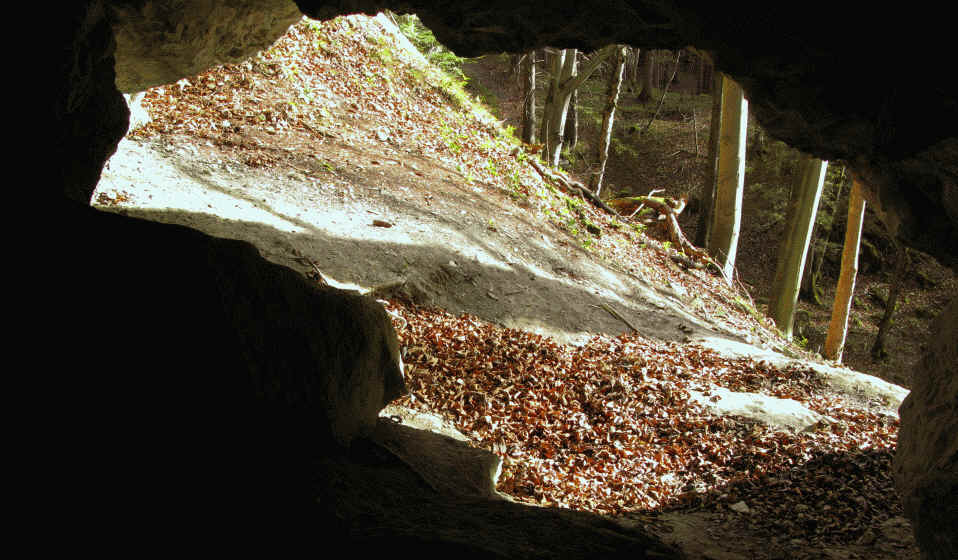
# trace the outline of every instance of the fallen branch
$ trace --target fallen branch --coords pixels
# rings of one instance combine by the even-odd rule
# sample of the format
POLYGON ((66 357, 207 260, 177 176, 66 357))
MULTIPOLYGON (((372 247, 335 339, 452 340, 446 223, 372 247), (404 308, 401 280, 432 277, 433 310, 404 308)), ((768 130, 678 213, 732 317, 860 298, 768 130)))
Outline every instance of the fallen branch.
MULTIPOLYGON (((635 201, 649 206, 665 215, 671 242, 683 253, 690 257, 694 257, 714 266, 728 283, 729 281, 722 268, 710 257, 704 249, 700 249, 691 244, 684 235, 677 220, 677 214, 685 208, 685 200, 680 203, 674 199, 667 199, 674 201, 670 205, 664 197, 645 197, 630 197, 635 201)), ((527 157, 526 161, 546 180, 557 184, 569 191, 587 198, 616 218, 622 219, 621 215, 597 196, 593 192, 577 181, 573 181, 555 173, 541 164, 535 157, 527 157)), ((517 156, 519 152, 518 148, 513 148, 512 155, 517 156)), ((652 190, 650 194, 658 191, 652 190)))
POLYGON ((640 196, 623 199, 617 199, 618 204, 629 203, 636 203, 642 206, 647 206, 656 211, 665 218, 669 233, 669 237, 674 246, 687 255, 700 257, 707 256, 705 251, 697 248, 686 239, 677 220, 677 216, 684 209, 685 201, 662 197, 640 196))
MULTIPOLYGON (((631 219, 642 210, 645 206, 644 202, 639 204, 635 210, 629 215, 629 219, 631 219)), ((655 194, 664 190, 665 189, 653 189, 645 196, 651 197, 655 194)))
MULTIPOLYGON (((685 207, 685 200, 664 197, 642 196, 615 199, 611 204, 621 206, 637 204, 638 208, 633 214, 637 213, 642 207, 647 206, 665 217, 665 223, 669 233, 669 239, 675 248, 688 257, 693 257, 713 266, 729 284, 729 280, 725 275, 724 271, 708 254, 706 250, 695 247, 685 236, 677 220, 677 216, 685 207)), ((650 195, 656 192, 651 190, 650 195)))
POLYGON ((606 303, 602 303, 600 306, 592 305, 592 307, 600 308, 605 310, 614 317, 622 321, 629 327, 637 334, 641 334, 638 328, 637 328, 629 321, 612 307, 606 303))
POLYGON ((318 284, 322 286, 329 286, 328 282, 315 261, 305 256, 297 250, 294 249, 293 252, 295 260, 308 264, 312 267, 316 277, 315 279, 318 284))
MULTIPOLYGON (((534 157, 527 157, 526 159, 530 164, 540 175, 544 179, 553 183, 557 184, 571 193, 580 195, 590 200, 596 205, 617 218, 622 218, 614 209, 610 207, 591 191, 581 183, 564 177, 552 171, 544 166, 534 157)), ((518 155, 518 149, 513 149, 513 155, 518 155)))

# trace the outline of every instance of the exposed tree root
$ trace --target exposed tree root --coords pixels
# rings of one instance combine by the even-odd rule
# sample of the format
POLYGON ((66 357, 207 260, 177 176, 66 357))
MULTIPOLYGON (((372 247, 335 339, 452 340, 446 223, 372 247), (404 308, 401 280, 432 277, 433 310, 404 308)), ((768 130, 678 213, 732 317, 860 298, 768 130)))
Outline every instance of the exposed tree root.
MULTIPOLYGON (((634 203, 641 206, 648 206, 664 216, 671 243, 682 253, 693 259, 697 259, 707 264, 711 264, 725 278, 724 270, 708 255, 706 250, 697 248, 685 237, 677 220, 677 216, 685 208, 685 200, 660 197, 642 196, 618 199, 613 202, 622 201, 622 205, 634 203)), ((627 220, 620 215, 617 210, 607 204, 581 183, 570 179, 554 172, 539 161, 534 157, 525 158, 542 178, 557 185, 570 192, 588 199, 601 208, 618 219, 627 220)), ((515 148, 512 153, 518 155, 519 149, 515 148)))
MULTIPOLYGON (((558 185, 571 193, 580 195, 590 200, 596 205, 617 218, 622 218, 614 209, 609 206, 590 190, 581 183, 555 173, 546 167, 535 157, 529 157, 525 159, 540 175, 544 179, 558 185)), ((513 155, 518 154, 518 149, 513 149, 513 155)))

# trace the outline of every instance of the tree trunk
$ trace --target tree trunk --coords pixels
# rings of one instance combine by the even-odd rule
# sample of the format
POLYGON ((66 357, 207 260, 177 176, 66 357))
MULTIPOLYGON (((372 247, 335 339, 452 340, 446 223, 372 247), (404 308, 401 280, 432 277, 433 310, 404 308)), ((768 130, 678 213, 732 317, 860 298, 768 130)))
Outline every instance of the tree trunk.
POLYGON ((847 332, 847 322, 851 306, 858 266, 858 260, 861 232, 865 208, 865 203, 862 193, 863 188, 857 178, 853 178, 853 185, 850 194, 848 216, 844 246, 841 263, 841 270, 833 305, 832 313, 824 349, 824 357, 841 363, 841 359, 847 332))
POLYGON ((639 74, 638 72, 641 49, 632 47, 627 47, 628 51, 626 67, 627 78, 629 82, 630 86, 634 90, 638 83, 639 79, 639 74))
POLYGON ((606 102, 603 114, 603 121, 600 134, 597 158, 599 167, 596 173, 592 176, 591 189, 597 196, 600 196, 612 133, 614 116, 619 96, 626 63, 626 47, 618 46, 616 54, 616 66, 610 77, 607 92, 606 102))
POLYGON ((714 82, 712 89, 712 107, 710 125, 708 164, 706 171, 705 185, 703 187, 703 208, 699 216, 695 241, 695 245, 699 247, 707 247, 715 198, 718 156, 718 142, 721 119, 722 87, 723 74, 717 72, 713 74, 714 82))
POLYGON ((565 51, 546 49, 546 56, 550 70, 549 85, 542 112, 539 130, 539 142, 544 145, 543 154, 543 159, 551 163, 551 151, 549 145, 551 137, 550 127, 553 121, 551 114, 556 103, 564 58, 565 51))
POLYGON ((675 78, 679 67, 679 63, 682 51, 680 50, 676 52, 673 71, 663 87, 662 96, 658 105, 655 111, 651 117, 644 130, 649 130, 653 122, 661 110, 663 105, 669 88, 675 78))
POLYGON ((836 189, 836 193, 832 208, 832 213, 825 232, 821 237, 821 249, 817 252, 813 250, 810 255, 807 269, 801 291, 803 298, 820 306, 824 306, 821 300, 821 290, 818 284, 824 260, 838 214, 845 181, 845 168, 842 166, 836 189))
POLYGON ((652 100, 652 87, 654 72, 654 58, 651 50, 645 49, 640 52, 640 85, 641 89, 637 97, 638 102, 644 104, 652 100))
POLYGON ((555 76, 556 92, 549 109, 548 135, 544 138, 547 146, 548 162, 554 167, 558 166, 564 139, 564 131, 568 108, 572 90, 566 88, 562 85, 572 77, 575 53, 575 49, 564 49, 557 59, 557 63, 553 65, 555 76))
MULTIPOLYGON (((578 102, 577 89, 572 91, 567 111, 563 137, 565 145, 568 150, 572 150, 576 147, 578 138, 578 123, 577 114, 578 102)), ((577 76, 577 50, 571 49, 570 57, 567 61, 571 66, 571 77, 577 76)))
POLYGON ((885 346, 885 340, 892 322, 892 318, 897 306, 897 300, 900 294, 909 261, 905 245, 899 241, 896 241, 896 265, 891 282, 888 296, 886 300, 885 311, 880 322, 877 335, 871 351, 873 359, 878 360, 886 358, 887 354, 885 346))
POLYGON ((553 166, 558 165, 563 143, 563 135, 568 106, 572 94, 584 81, 588 79, 604 60, 614 52, 614 44, 595 53, 589 61, 576 76, 572 76, 572 65, 569 61, 573 56, 568 53, 574 53, 574 49, 569 49, 559 52, 552 66, 553 70, 553 77, 550 84, 549 93, 543 113, 543 126, 539 129, 545 133, 540 135, 540 141, 546 145, 545 154, 546 161, 553 166))
POLYGON ((578 122, 577 113, 578 99, 577 90, 572 92, 567 112, 563 138, 565 146, 568 150, 572 150, 576 147, 578 138, 578 122))
POLYGON ((698 63, 697 66, 697 74, 696 93, 701 94, 706 91, 706 87, 704 79, 705 77, 705 73, 704 69, 705 65, 705 60, 703 55, 699 54, 697 56, 698 63))
POLYGON ((721 112, 716 169, 716 191, 709 235, 708 252, 723 270, 726 279, 730 282, 733 277, 740 227, 744 180, 748 104, 743 91, 737 83, 726 76, 723 79, 721 112))
POLYGON ((801 166, 801 174, 797 176, 789 202, 784 234, 779 249, 776 271, 772 287, 769 305, 769 313, 778 327, 787 338, 792 338, 794 309, 797 301, 812 232, 828 163, 811 156, 803 156, 801 166))
POLYGON ((532 144, 536 142, 535 131, 535 101, 536 51, 532 50, 527 54, 523 63, 523 106, 521 130, 521 139, 528 144, 532 144))

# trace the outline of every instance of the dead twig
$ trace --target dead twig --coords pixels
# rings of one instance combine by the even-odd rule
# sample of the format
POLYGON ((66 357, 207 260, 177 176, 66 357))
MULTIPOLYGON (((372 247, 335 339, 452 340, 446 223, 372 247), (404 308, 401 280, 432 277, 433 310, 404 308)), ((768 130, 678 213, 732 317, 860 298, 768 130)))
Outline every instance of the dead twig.
POLYGON ((318 266, 314 261, 298 252, 299 251, 294 251, 294 259, 307 264, 311 266, 316 276, 316 280, 318 284, 324 286, 329 286, 328 282, 325 278, 318 266))
POLYGON ((637 334, 641 334, 638 328, 637 328, 629 321, 617 311, 609 305, 605 303, 600 304, 602 305, 592 305, 592 307, 604 309, 606 311, 614 317, 622 321, 637 334))
MULTIPOLYGON (((630 214, 629 219, 631 219, 637 214, 644 208, 645 204, 644 202, 639 204, 639 205, 634 212, 630 214)), ((650 197, 659 192, 663 192, 665 189, 653 189, 645 196, 650 197)))

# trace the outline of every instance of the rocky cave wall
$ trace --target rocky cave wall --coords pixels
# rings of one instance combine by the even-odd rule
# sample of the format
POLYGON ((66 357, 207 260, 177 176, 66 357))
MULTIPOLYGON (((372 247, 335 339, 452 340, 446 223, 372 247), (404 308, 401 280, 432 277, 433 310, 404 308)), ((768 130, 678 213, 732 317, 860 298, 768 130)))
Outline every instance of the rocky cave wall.
MULTIPOLYGON (((127 110, 116 85, 131 90, 176 80, 218 62, 247 56, 280 34, 298 16, 289 1, 90 0, 59 6, 53 36, 63 43, 54 61, 61 86, 53 89, 55 179, 47 189, 64 242, 62 266, 73 273, 68 284, 48 287, 56 296, 43 303, 48 314, 59 318, 65 354, 99 372, 84 384, 72 377, 63 380, 64 407, 78 418, 58 440, 69 450, 81 443, 112 458, 120 442, 131 449, 122 480, 135 478, 173 425, 184 441, 163 450, 189 449, 206 469, 197 475, 168 455, 159 461, 186 479, 212 485, 211 493, 228 503, 237 502, 229 483, 252 479, 271 481, 257 489, 262 503, 299 504, 308 473, 288 471, 288 460, 319 425, 328 440, 343 444, 368 430, 379 407, 403 389, 393 350, 394 335, 381 313, 340 294, 322 293, 262 260, 250 247, 178 228, 99 214, 87 206, 101 169, 126 129, 127 110), (155 296, 132 308, 107 307, 109 291, 134 286, 155 296), (111 423, 106 411, 125 420, 111 423)), ((691 45, 711 53, 717 65, 745 86, 753 111, 771 135, 820 158, 845 160, 871 188, 871 200, 905 241, 954 265, 958 254, 958 93, 948 75, 945 18, 917 11, 868 14, 866 26, 856 10, 831 6, 825 19, 807 5, 730 10, 724 5, 690 7, 671 2, 612 2, 596 5, 560 0, 546 4, 467 0, 456 3, 298 0, 298 8, 314 18, 389 8, 416 12, 444 44, 463 55, 505 51, 519 52, 545 45, 593 49, 612 42, 663 48, 691 45), (917 30, 907 44, 892 38, 917 30)), ((955 422, 956 412, 954 338, 943 340, 920 365, 915 388, 904 408, 898 478, 926 556, 955 558, 956 492, 955 422)), ((177 484, 161 485, 148 495, 169 505, 174 498, 192 499, 177 484)), ((118 481, 103 475, 95 459, 79 472, 112 488, 118 481)), ((941 318, 943 338, 958 324, 958 308, 954 304, 941 318)))

